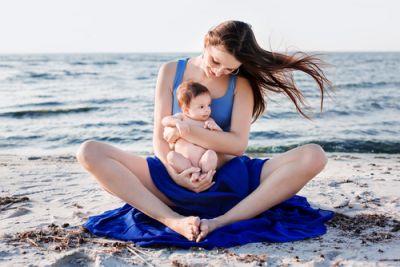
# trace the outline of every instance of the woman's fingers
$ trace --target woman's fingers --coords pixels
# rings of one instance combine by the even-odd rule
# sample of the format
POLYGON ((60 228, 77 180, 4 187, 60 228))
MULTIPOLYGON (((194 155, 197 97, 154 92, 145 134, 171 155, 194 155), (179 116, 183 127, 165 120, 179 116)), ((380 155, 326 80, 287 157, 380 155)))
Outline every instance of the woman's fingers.
POLYGON ((215 170, 210 170, 205 177, 198 182, 195 182, 191 181, 194 186, 194 190, 195 192, 199 192, 204 191, 208 189, 214 184, 212 181, 213 175, 215 174, 215 170))
POLYGON ((215 182, 210 183, 212 184, 207 184, 201 187, 197 188, 195 192, 197 192, 197 193, 205 191, 212 187, 215 183, 215 182))
POLYGON ((211 179, 211 181, 216 171, 214 170, 210 170, 205 176, 201 176, 200 179, 200 181, 206 179, 211 179))
POLYGON ((174 127, 165 127, 164 129, 163 136, 164 140, 165 140, 170 143, 174 143, 179 137, 177 133, 177 129, 174 127))
POLYGON ((163 133, 163 138, 168 141, 170 139, 172 132, 172 128, 170 127, 165 127, 163 133))
POLYGON ((192 175, 192 173, 199 172, 200 172, 200 168, 196 167, 191 167, 181 172, 180 175, 182 177, 191 177, 192 175))

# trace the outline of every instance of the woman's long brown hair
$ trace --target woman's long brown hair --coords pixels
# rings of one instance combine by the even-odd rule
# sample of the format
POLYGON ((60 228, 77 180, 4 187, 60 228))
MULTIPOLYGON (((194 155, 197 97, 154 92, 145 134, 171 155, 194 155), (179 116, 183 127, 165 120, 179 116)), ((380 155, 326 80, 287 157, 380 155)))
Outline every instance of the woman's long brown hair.
POLYGON ((324 96, 328 88, 332 88, 331 82, 326 77, 321 68, 324 62, 314 55, 309 55, 302 52, 298 52, 291 55, 267 51, 259 46, 250 25, 240 21, 227 21, 220 24, 208 32, 206 36, 206 45, 218 46, 222 46, 239 61, 242 63, 239 71, 239 75, 245 77, 249 82, 252 88, 254 98, 253 117, 254 121, 264 112, 266 105, 264 97, 268 91, 285 94, 295 105, 298 112, 305 117, 309 118, 302 110, 307 107, 302 91, 296 85, 293 76, 293 71, 300 71, 305 73, 312 77, 318 85, 321 96, 321 111, 323 107, 324 96))

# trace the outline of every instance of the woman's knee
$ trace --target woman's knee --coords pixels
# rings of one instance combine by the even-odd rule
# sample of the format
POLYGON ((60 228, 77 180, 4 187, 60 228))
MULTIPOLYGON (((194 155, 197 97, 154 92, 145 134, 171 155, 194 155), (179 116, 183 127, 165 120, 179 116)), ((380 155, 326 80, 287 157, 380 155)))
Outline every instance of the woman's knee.
POLYGON ((99 148, 100 142, 92 140, 88 140, 81 144, 76 154, 76 157, 80 164, 87 169, 89 169, 92 164, 96 161, 100 154, 99 148))
POLYGON ((302 157, 303 164, 305 165, 306 169, 314 174, 316 174, 322 171, 327 163, 328 159, 325 152, 321 146, 317 144, 307 144, 302 147, 303 150, 302 157))

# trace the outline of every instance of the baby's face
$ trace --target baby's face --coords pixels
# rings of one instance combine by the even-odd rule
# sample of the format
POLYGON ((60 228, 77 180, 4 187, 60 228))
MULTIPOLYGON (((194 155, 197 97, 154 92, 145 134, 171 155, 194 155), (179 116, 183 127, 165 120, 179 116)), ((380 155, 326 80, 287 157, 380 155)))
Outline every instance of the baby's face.
POLYGON ((207 120, 209 117, 211 113, 211 96, 208 94, 204 93, 204 94, 199 95, 191 100, 189 107, 184 112, 186 115, 195 120, 207 120))

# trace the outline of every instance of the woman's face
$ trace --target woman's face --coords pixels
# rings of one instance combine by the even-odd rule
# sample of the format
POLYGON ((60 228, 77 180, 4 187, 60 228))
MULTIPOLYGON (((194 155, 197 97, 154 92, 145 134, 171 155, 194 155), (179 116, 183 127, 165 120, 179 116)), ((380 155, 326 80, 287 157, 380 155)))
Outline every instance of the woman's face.
POLYGON ((213 46, 209 45, 205 47, 202 66, 205 73, 206 73, 207 77, 212 78, 219 77, 224 75, 228 75, 235 72, 239 68, 241 64, 235 57, 230 54, 221 46, 213 46))

